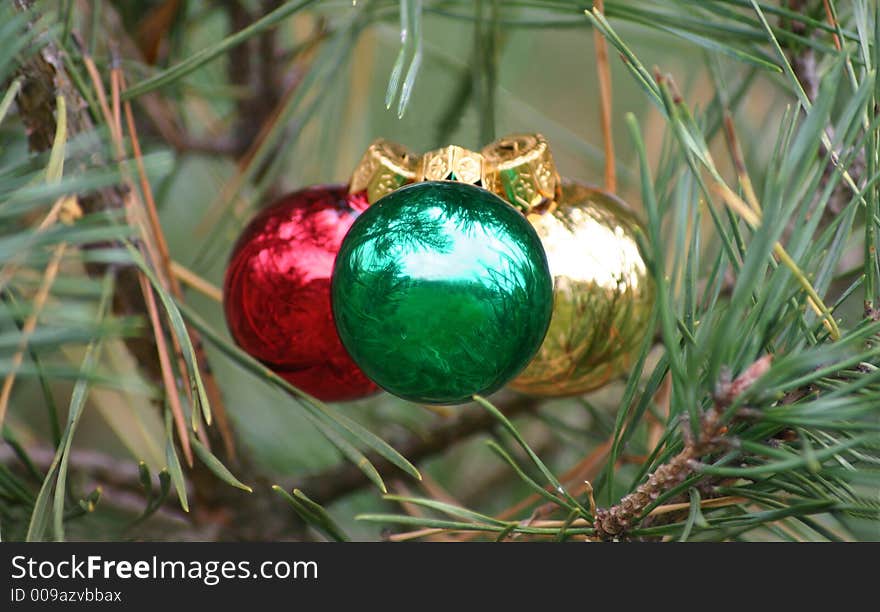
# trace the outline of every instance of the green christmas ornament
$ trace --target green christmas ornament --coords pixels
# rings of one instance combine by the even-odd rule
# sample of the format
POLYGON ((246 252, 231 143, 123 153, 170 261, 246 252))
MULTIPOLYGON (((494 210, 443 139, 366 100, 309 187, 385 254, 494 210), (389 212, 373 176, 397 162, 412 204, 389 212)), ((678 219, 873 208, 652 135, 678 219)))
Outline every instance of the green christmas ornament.
POLYGON ((429 404, 454 404, 468 401, 473 394, 490 394, 512 379, 528 364, 541 344, 549 324, 553 304, 551 275, 540 239, 522 214, 491 192, 462 182, 419 182, 383 196, 355 221, 342 243, 334 267, 331 290, 333 312, 339 336, 352 358, 373 381, 390 393, 412 401, 429 404))

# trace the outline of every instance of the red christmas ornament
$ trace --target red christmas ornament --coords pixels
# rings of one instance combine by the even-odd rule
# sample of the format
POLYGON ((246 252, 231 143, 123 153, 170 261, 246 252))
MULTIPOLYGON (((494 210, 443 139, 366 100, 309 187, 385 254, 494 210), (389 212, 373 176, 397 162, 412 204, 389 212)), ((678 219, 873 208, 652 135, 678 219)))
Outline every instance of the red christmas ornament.
POLYGON ((334 261, 342 239, 357 216, 368 206, 365 193, 350 194, 344 184, 312 187, 287 195, 258 214, 245 229, 234 247, 226 273, 224 285, 224 307, 227 323, 233 337, 242 348, 295 386, 324 401, 342 401, 362 398, 379 390, 350 358, 337 335, 330 304, 330 282, 334 261))

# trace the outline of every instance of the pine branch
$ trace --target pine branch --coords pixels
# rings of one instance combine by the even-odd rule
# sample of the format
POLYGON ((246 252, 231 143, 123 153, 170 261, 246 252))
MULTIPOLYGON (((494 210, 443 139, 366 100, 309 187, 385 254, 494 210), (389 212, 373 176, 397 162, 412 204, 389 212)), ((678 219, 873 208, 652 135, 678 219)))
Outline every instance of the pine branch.
POLYGON ((755 362, 734 381, 721 384, 712 407, 701 415, 699 426, 695 435, 691 435, 688 427, 681 428, 685 439, 684 449, 648 476, 646 481, 632 493, 626 496, 616 505, 606 509, 597 509, 594 523, 595 537, 604 540, 620 539, 644 513, 648 506, 662 494, 699 472, 700 458, 716 454, 732 447, 735 441, 726 435, 727 431, 726 421, 722 418, 727 408, 759 378, 770 368, 771 357, 767 355, 755 362))
MULTIPOLYGON (((609 1, 607 14, 590 20, 624 58, 624 66, 662 109, 671 137, 661 151, 655 180, 645 171, 643 201, 653 211, 646 243, 657 256, 656 278, 667 279, 659 363, 635 368, 621 397, 618 417, 594 411, 589 425, 568 430, 564 419, 546 419, 569 453, 586 437, 609 437, 608 448, 582 460, 585 466, 608 458, 605 472, 560 479, 578 507, 593 484, 605 504, 618 499, 622 478, 634 478, 620 502, 607 509, 583 509, 577 520, 553 515, 569 508, 551 501, 523 522, 505 514, 504 534, 492 519, 473 534, 565 539, 573 535, 602 539, 669 538, 731 539, 754 529, 776 530, 782 520, 795 537, 829 536, 810 522, 809 513, 826 512, 847 532, 849 517, 877 516, 859 494, 875 487, 876 437, 871 438, 880 388, 876 343, 843 303, 861 286, 873 297, 874 225, 864 211, 877 210, 876 169, 871 76, 859 51, 872 47, 871 16, 845 10, 838 25, 834 0, 741 1, 629 3, 609 1), (622 22, 688 43, 681 48, 725 55, 734 62, 717 66, 716 96, 703 113, 692 112, 667 80, 655 79, 607 22, 622 22), (786 114, 777 140, 754 124, 743 156, 730 118, 755 119, 738 102, 766 92, 766 81, 752 76, 778 70, 781 59, 786 82, 809 112, 786 114), (709 153, 723 110, 740 188, 713 192, 715 180, 726 186, 709 153), (844 289, 838 272, 861 230, 865 230, 865 276, 844 289), (833 343, 810 311, 813 296, 827 304, 842 340, 833 343), (675 405, 655 414, 657 385, 676 371, 669 393, 675 405), (748 407, 740 407, 742 395, 769 365, 764 353, 775 354, 773 370, 751 389, 748 407), (661 426, 669 412, 689 414, 688 427, 661 426), (771 246, 786 244, 786 266, 777 265, 771 246), (623 457, 634 457, 636 475, 619 468, 623 457), (745 375, 724 382, 723 364, 745 375), (728 97, 725 91, 728 69, 738 92, 728 97), (734 63, 752 67, 741 80, 734 63), (794 281, 813 292, 805 299, 794 281), (811 210, 828 209, 822 221, 811 210), (707 189, 702 168, 713 176, 707 189)), ((162 69, 135 43, 136 27, 122 28, 137 21, 139 9, 104 2, 95 23, 100 59, 120 48, 136 89, 119 92, 122 63, 113 61, 116 100, 132 100, 145 147, 246 156, 212 211, 241 211, 283 185, 282 169, 293 165, 287 155, 305 124, 364 114, 314 102, 345 81, 343 69, 362 26, 391 17, 401 3, 385 0, 357 13, 358 27, 344 28, 334 9, 307 2, 272 0, 225 0, 196 12, 184 11, 152 28, 149 48, 156 52, 173 27, 175 44, 162 69), (288 41, 290 32, 272 32, 281 19, 311 4, 319 28, 301 41, 288 41), (230 35, 201 49, 204 15, 228 17, 230 35), (330 32, 340 32, 338 49, 312 62, 312 52, 330 32), (226 71, 201 70, 221 57, 226 71)), ((238 462, 225 452, 216 427, 199 427, 202 457, 209 446, 214 473, 198 462, 182 484, 196 499, 192 516, 167 503, 136 532, 164 539, 278 539, 306 537, 305 524, 268 485, 279 481, 251 462, 247 447, 262 444, 264 431, 249 427, 238 462), (248 495, 217 480, 219 462, 255 490, 248 495)), ((71 137, 92 147, 64 167, 71 174, 117 163, 98 134, 105 127, 91 82, 77 75, 83 68, 73 27, 68 22, 61 43, 40 48, 19 71, 24 85, 17 108, 35 152, 49 149, 55 129, 55 94, 62 94, 70 107, 71 137)), ((514 104, 497 107, 473 85, 490 84, 496 69, 488 53, 475 53, 452 112, 441 117, 437 131, 452 131, 468 103, 478 103, 482 120, 497 114, 500 124, 528 116, 538 126, 579 118, 520 106, 516 90, 504 94, 514 104)), ((500 423, 485 411, 466 408, 458 416, 392 442, 395 448, 416 464, 500 423)), ((106 458, 93 465, 74 452, 69 455, 74 485, 103 483, 102 503, 136 516, 144 511, 144 490, 133 471, 106 458)), ((544 0, 505 9, 478 27, 490 29, 588 26, 580 6, 544 0)), ((329 504, 369 485, 369 477, 355 465, 343 462, 296 482, 316 503, 329 504)), ((349 421, 352 442, 388 482, 401 473, 341 409, 310 405, 303 408, 326 426, 349 421)), ((197 330, 242 370, 223 384, 264 381, 298 397, 261 364, 248 361, 217 326, 197 330)), ((204 169, 190 158, 161 186, 163 203, 176 221, 184 217, 192 179, 204 169)), ((86 213, 136 207, 137 193, 124 186, 79 195, 86 213)), ((425 3, 426 15, 474 26, 473 2, 425 3)), ((144 315, 136 270, 123 268, 136 282, 119 290, 117 313, 144 315)), ((0 458, 26 490, 41 477, 0 446, 0 458)), ((230 246, 231 224, 202 237, 212 250, 197 261, 211 262, 230 246)), ((542 404, 528 398, 505 395, 500 406, 507 416, 530 414, 542 404)), ((190 322, 168 323, 160 310, 154 328, 163 337, 186 337, 190 322)), ((366 81, 385 83, 384 75, 359 75, 345 106, 363 105, 366 81)), ((137 357, 145 373, 155 381, 157 350, 151 338, 137 357)), ((170 297, 160 260, 145 257, 159 296, 170 297)), ((456 498, 475 508, 511 481, 489 483, 477 501, 454 489, 456 498)), ((34 465, 44 469, 55 453, 49 443, 33 448, 34 465)), ((542 491, 554 493, 552 473, 549 486, 511 461, 516 473, 542 491)), ((402 523, 437 528, 433 513, 421 510, 402 523)), ((178 232, 171 232, 167 256, 187 257, 178 232)), ((300 167, 286 182, 307 183, 322 177, 300 167)), ((175 388, 188 371, 170 366, 165 386, 175 388)), ((68 342, 63 340, 28 347, 42 357, 68 342)), ((362 129, 332 151, 343 161, 362 129)), ((12 289, 29 291, 32 270, 23 270, 12 289)), ((57 377, 50 362, 39 380, 47 388, 57 377)), ((869 300, 864 315, 876 323, 880 312, 869 300)), ((99 84, 106 66, 99 60, 92 79, 99 84)), ((462 505, 425 487, 431 499, 462 505)), ((438 60, 426 39, 425 59, 438 60)), ((79 506, 67 507, 63 517, 75 517, 79 506)), ((33 501, 15 501, 17 514, 33 501)), ((565 130, 580 148, 585 141, 565 130)), ((386 514, 372 520, 395 524, 386 514)), ((181 313, 188 306, 175 294, 181 313)), ((11 0, 19 8, 32 0, 11 0)))
MULTIPOLYGON (((813 47, 803 45, 792 47, 788 54, 792 69, 810 101, 817 100, 821 77, 818 72, 816 51, 813 47)), ((836 187, 829 200, 824 214, 828 222, 841 212, 851 197, 855 194, 851 186, 842 180, 836 187)), ((847 169, 857 185, 863 184, 862 177, 866 169, 865 150, 860 148, 847 169)), ((807 23, 794 17, 787 22, 791 33, 811 39, 817 35, 817 31, 809 29, 807 23)), ((841 157, 841 151, 833 151, 825 168, 821 183, 823 188, 829 182, 836 171, 833 160, 841 157)), ((811 6, 809 0, 789 0, 789 9, 805 15, 811 6)), ((825 130, 830 142, 835 141, 835 130, 830 124, 825 130)), ((829 149, 824 142, 819 145, 819 156, 824 157, 829 155, 829 149)), ((840 42, 834 33, 834 41, 838 50, 840 50, 840 42)))
MULTIPOLYGON (((441 453, 458 443, 472 436, 489 430, 498 425, 498 421, 489 412, 466 407, 455 420, 441 422, 424 433, 411 435, 402 440, 392 441, 392 445, 413 463, 417 464, 424 459, 441 453)), ((354 465, 344 463, 308 477, 286 488, 299 488, 317 503, 325 505, 357 491, 370 484, 365 474, 354 465)), ((542 405, 539 399, 517 395, 506 401, 499 403, 498 407, 510 418, 534 412, 542 405)), ((374 453, 366 455, 383 477, 393 478, 402 475, 399 469, 374 453)))
MULTIPOLYGON (((95 126, 88 105, 71 77, 64 60, 66 54, 52 41, 48 41, 41 49, 23 62, 19 71, 22 81, 22 87, 16 99, 19 115, 27 130, 30 149, 35 152, 47 151, 51 148, 56 128, 56 95, 63 96, 66 101, 69 141, 80 135, 90 146, 66 162, 73 173, 84 171, 87 167, 106 164, 106 156, 100 141, 95 135, 95 126)), ((140 292, 138 278, 133 266, 117 269, 116 288, 113 305, 116 314, 135 315, 146 315, 146 306, 140 292)), ((125 190, 120 186, 111 186, 78 197, 83 213, 107 212, 124 208, 125 190)), ((158 373, 155 357, 155 345, 146 337, 126 339, 129 349, 146 371, 155 378, 158 373)), ((106 266, 99 264, 90 264, 88 268, 93 277, 103 276, 106 266)), ((19 9, 30 9, 31 0, 16 0, 19 9)), ((105 248, 107 244, 97 244, 96 248, 105 248)), ((33 20, 29 27, 37 27, 33 20)))
MULTIPOLYGON (((89 167, 110 165, 103 142, 96 135, 96 125, 90 113, 90 107, 71 77, 70 68, 64 61, 65 51, 50 39, 21 69, 22 87, 17 99, 20 116, 28 130, 30 147, 35 153, 51 148, 55 130, 56 114, 55 101, 57 95, 65 97, 68 109, 68 131, 71 140, 78 135, 87 138, 91 147, 67 162, 80 172, 89 167)), ((114 294, 114 310, 117 314, 134 315, 151 320, 137 266, 129 265, 116 268, 116 290, 114 294)), ((191 474, 196 494, 205 510, 230 504, 229 492, 217 486, 216 476, 200 464, 196 464, 191 474)), ((129 196, 129 188, 122 184, 79 196, 81 207, 87 213, 125 209, 129 196)), ((127 346, 146 375, 154 381, 163 381, 163 375, 157 355, 158 348, 152 335, 127 338, 127 346)), ((192 339, 213 406, 222 411, 222 398, 213 380, 198 334, 191 333, 192 339)), ((231 433, 224 437, 222 432, 215 427, 206 429, 206 435, 211 445, 224 462, 234 460, 234 444, 230 444, 231 433)), ((260 480, 260 475, 251 472, 249 460, 244 459, 236 465, 248 480, 260 480)), ((88 270, 91 275, 103 274, 105 265, 91 265, 88 270)), ((29 8, 30 0, 18 0, 21 8, 29 8)), ((214 513, 210 511, 197 516, 211 520, 214 513)), ((107 248, 105 242, 83 248, 107 248)))
MULTIPOLYGON (((213 484, 219 495, 202 513, 213 514, 213 526, 221 531, 212 534, 234 539, 277 539, 290 536, 297 529, 288 512, 278 512, 277 499, 265 486, 256 486, 253 494, 243 497, 241 493, 227 487, 217 487, 213 478, 213 484), (229 493, 221 504, 220 494, 223 490, 229 493)), ((418 462, 443 452, 474 435, 490 430, 499 423, 489 412, 465 408, 460 416, 452 420, 442 422, 420 434, 414 434, 396 442, 395 446, 413 462, 418 462)), ((298 488, 306 492, 313 501, 322 505, 329 504, 370 485, 370 480, 357 467, 348 463, 341 463, 324 471, 305 478, 298 483, 287 486, 288 490, 298 488)), ((113 490, 107 496, 110 501, 114 490, 126 492, 129 496, 138 492, 140 488, 136 473, 120 471, 118 459, 92 450, 77 450, 71 456, 71 467, 113 490)), ((518 395, 498 405, 509 418, 535 412, 541 405, 541 400, 518 395)), ((372 452, 368 457, 385 479, 405 475, 389 462, 372 452)), ((54 453, 53 449, 36 446, 28 452, 38 468, 44 469, 48 466, 54 453)), ((0 446, 0 462, 7 462, 15 458, 11 450, 0 446)), ((269 481, 260 476, 257 481, 265 484, 269 481)), ((201 525, 200 530, 208 529, 209 525, 201 525)))
MULTIPOLYGON (((236 142, 235 156, 239 157, 247 151, 251 143, 256 139, 263 124, 270 116, 283 95, 283 90, 275 62, 276 50, 275 29, 268 29, 240 46, 232 48, 229 53, 228 73, 230 82, 250 93, 238 101, 237 121, 232 133, 236 142)), ((234 31, 242 30, 258 18, 250 12, 245 3, 235 0, 227 0, 223 5, 234 31)), ((270 13, 282 5, 281 0, 262 0, 262 16, 270 13)))

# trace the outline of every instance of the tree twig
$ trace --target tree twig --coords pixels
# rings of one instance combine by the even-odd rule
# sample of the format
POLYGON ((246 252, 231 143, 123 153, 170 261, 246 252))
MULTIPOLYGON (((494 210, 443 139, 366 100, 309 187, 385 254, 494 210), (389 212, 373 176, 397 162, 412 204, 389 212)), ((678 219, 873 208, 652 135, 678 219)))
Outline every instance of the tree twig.
POLYGON ((728 447, 731 440, 725 435, 727 431, 726 423, 722 418, 724 411, 761 376, 770 368, 771 356, 766 355, 755 362, 733 382, 723 382, 715 396, 713 406, 703 414, 696 435, 686 435, 684 449, 648 476, 645 482, 632 493, 626 496, 616 505, 606 509, 597 509, 594 522, 595 537, 602 540, 612 540, 622 536, 644 512, 647 507, 663 493, 684 481, 698 470, 700 458, 718 453, 728 447))
MULTIPOLYGON (((600 97, 601 122, 605 160, 605 190, 615 194, 617 186, 615 157, 612 128, 612 86, 606 39, 600 31, 594 28, 593 33, 597 67, 597 73, 600 97)), ((594 10, 604 15, 604 0, 594 0, 594 10)))

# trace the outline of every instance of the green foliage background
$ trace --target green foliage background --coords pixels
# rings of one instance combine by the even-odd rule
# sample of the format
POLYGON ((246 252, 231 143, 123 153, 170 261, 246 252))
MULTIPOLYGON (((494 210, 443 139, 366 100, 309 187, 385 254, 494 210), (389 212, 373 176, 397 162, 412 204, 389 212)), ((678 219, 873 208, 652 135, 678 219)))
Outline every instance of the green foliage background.
MULTIPOLYGON (((730 445, 704 458, 704 465, 655 502, 687 502, 690 508, 672 522, 649 525, 631 536, 676 539, 880 539, 878 324, 871 310, 877 298, 878 165, 875 69, 880 55, 880 12, 870 1, 830 2, 840 26, 829 26, 822 2, 664 1, 606 3, 607 22, 590 13, 590 3, 558 0, 235 2, 184 1, 165 29, 159 62, 151 67, 129 53, 139 23, 163 1, 37 2, 31 14, 4 8, 0 40, 39 41, 37 48, 11 49, 0 59, 8 92, 20 67, 48 41, 62 48, 74 70, 85 76, 81 53, 67 31, 79 32, 108 84, 111 42, 119 46, 161 221, 173 259, 218 286, 232 242, 249 216, 274 195, 311 184, 345 181, 367 145, 380 135, 421 151, 452 142, 475 148, 506 132, 543 132, 563 175, 600 184, 604 162, 593 33, 596 24, 610 42, 614 95, 613 123, 620 194, 649 223, 643 246, 660 286, 656 337, 647 340, 630 376, 586 397, 542 402, 535 412, 460 441, 417 465, 457 501, 478 514, 443 505, 411 478, 385 474, 389 490, 417 495, 422 515, 400 518, 401 505, 368 486, 323 508, 270 490, 270 484, 294 485, 346 461, 326 432, 348 418, 388 441, 417 438, 464 412, 493 410, 474 403, 441 415, 384 394, 331 410, 300 401, 231 346, 218 303, 187 289, 182 317, 204 332, 207 354, 244 454, 261 480, 250 483, 231 460, 223 462, 255 492, 234 491, 222 502, 255 529, 270 513, 288 527, 256 535, 195 511, 194 525, 181 521, 162 401, 164 390, 130 355, 120 337, 148 333, 143 317, 109 314, 106 304, 113 279, 83 273, 82 259, 132 262, 130 248, 69 251, 13 390, 3 435, 21 444, 21 458, 8 443, 0 474, 0 532, 6 540, 33 537, 200 539, 251 537, 376 539, 384 532, 431 526, 486 531, 489 538, 529 529, 488 518, 520 500, 612 439, 612 453, 591 476, 597 504, 612 507, 687 444, 681 431, 711 409, 726 371, 737 377, 765 353, 776 355, 770 371, 724 410, 727 421, 747 406, 754 416, 730 422, 730 445), (261 15, 275 9, 277 54, 269 68, 280 80, 301 79, 256 156, 263 160, 239 182, 235 155, 177 150, 156 132, 140 99, 148 89, 169 105, 184 134, 209 140, 248 125, 236 100, 249 92, 230 80, 231 42, 259 40, 261 15), (72 461, 69 482, 49 501, 55 481, 38 457, 41 449, 54 450, 46 392, 64 418, 82 409, 72 448, 109 461, 117 473, 92 505, 102 470, 72 461), (745 198, 723 131, 723 109, 729 109, 765 221, 753 230, 712 186, 722 182, 745 198), (401 9, 409 18, 401 83, 418 48, 422 56, 402 118, 397 112, 398 88, 388 85, 401 49, 401 9), (838 320, 843 339, 834 341, 807 304, 804 282, 810 283, 838 320), (818 96, 810 100, 790 62, 814 56, 818 96), (252 14, 254 27, 239 36, 228 7, 236 3, 252 14), (743 503, 699 511, 705 496, 743 496, 743 503), (776 240, 791 254, 795 269, 776 264, 771 253, 776 240), (104 348, 93 372, 82 368, 87 345, 104 348), (518 465, 519 475, 485 444, 488 438, 518 465), (252 509, 246 496, 267 496, 272 502, 252 509), (164 517, 157 500, 175 513, 164 517), (22 25, 43 18, 26 33, 22 25), (311 45, 317 27, 325 33, 311 45)), ((25 257, 4 298, 0 327, 0 359, 7 374, 22 336, 19 330, 54 245, 123 239, 133 232, 123 219, 94 215, 31 240, 33 228, 60 192, 83 193, 121 177, 114 165, 69 173, 53 188, 49 154, 27 152, 25 123, 13 104, 0 125, 0 265, 25 257)), ((592 521, 587 496, 550 495, 558 509, 552 518, 592 521)), ((358 427, 342 427, 355 446, 394 456, 358 427)), ((532 535, 580 538, 593 532, 584 528, 533 530, 532 535)), ((99 110, 92 108, 107 160, 114 156, 99 110)), ((501 408, 512 396, 504 392, 492 400, 501 408)), ((225 470, 202 456, 219 477, 225 470)), ((534 504, 515 517, 527 519, 534 504)))

